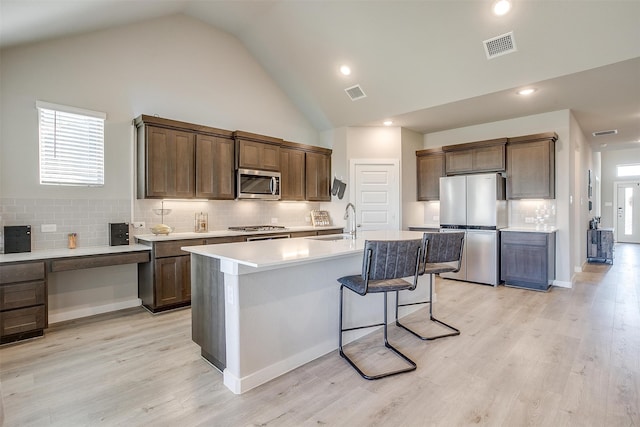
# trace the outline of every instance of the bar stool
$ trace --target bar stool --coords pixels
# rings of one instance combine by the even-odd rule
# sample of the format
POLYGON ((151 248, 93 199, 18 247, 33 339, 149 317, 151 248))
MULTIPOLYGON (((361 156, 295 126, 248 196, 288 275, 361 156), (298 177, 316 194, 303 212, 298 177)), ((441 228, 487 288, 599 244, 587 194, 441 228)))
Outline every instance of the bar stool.
POLYGON ((434 317, 433 312, 433 278, 435 274, 447 272, 457 272, 460 270, 464 243, 465 232, 434 232, 423 234, 423 248, 424 258, 420 266, 420 274, 429 274, 429 300, 427 301, 400 304, 398 298, 398 291, 396 294, 396 303, 395 320, 396 325, 406 330, 422 340, 433 340, 446 337, 460 335, 460 330, 434 317), (451 332, 439 335, 429 336, 423 336, 399 322, 398 317, 399 307, 409 306, 419 304, 429 304, 429 320, 439 324, 450 330, 451 332), (448 263, 458 263, 453 265, 448 263))
POLYGON ((388 342, 387 327, 387 293, 403 290, 414 290, 417 286, 423 242, 419 239, 412 240, 384 241, 365 241, 362 271, 360 275, 345 276, 338 279, 340 285, 340 324, 339 353, 362 377, 368 380, 374 380, 415 370, 416 364, 388 342), (353 360, 346 355, 343 349, 343 332, 369 328, 383 326, 384 338, 384 345, 408 364, 406 368, 375 374, 365 374, 356 364, 353 360), (383 322, 374 324, 345 328, 343 326, 344 287, 362 296, 372 293, 384 293, 384 303, 383 322), (413 276, 413 282, 408 282, 402 278, 413 276))

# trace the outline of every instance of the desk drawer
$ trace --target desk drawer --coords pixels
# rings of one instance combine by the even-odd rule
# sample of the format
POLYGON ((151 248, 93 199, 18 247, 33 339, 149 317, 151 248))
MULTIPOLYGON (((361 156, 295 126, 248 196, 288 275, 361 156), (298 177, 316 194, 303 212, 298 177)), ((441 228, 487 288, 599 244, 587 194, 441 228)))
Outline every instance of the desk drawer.
POLYGON ((44 281, 39 281, 37 282, 31 282, 7 285, 0 286, 0 310, 6 310, 45 304, 45 285, 44 281))
POLYGON ((18 309, 0 312, 0 335, 5 336, 43 329, 45 324, 45 309, 44 305, 40 305, 40 306, 18 309))
POLYGON ((41 280, 45 278, 45 263, 41 261, 37 262, 31 262, 7 265, 0 265, 0 284, 9 283, 28 281, 41 280))

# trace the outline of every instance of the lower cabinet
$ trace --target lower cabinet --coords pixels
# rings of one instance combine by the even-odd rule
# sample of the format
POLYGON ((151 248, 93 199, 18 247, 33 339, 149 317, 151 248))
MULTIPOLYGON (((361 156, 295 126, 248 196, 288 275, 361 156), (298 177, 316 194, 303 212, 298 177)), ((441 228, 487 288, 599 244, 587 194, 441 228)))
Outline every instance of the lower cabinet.
POLYGON ((503 231, 501 235, 501 280, 505 282, 504 285, 547 291, 555 277, 555 233, 503 231))
POLYGON ((139 241, 138 243, 151 245, 151 262, 138 265, 138 293, 144 307, 154 313, 191 305, 191 299, 191 260, 189 252, 181 251, 180 247, 211 244, 238 242, 246 241, 244 236, 231 236, 231 237, 187 239, 156 242, 139 241))
POLYGON ((42 336, 47 325, 47 305, 46 270, 44 261, 28 262, 4 265, 0 265, 0 344, 38 336, 42 336))
MULTIPOLYGON (((191 257, 189 253, 181 250, 180 247, 215 244, 242 242, 255 235, 247 234, 226 237, 186 239, 156 242, 138 241, 138 243, 151 246, 151 262, 138 264, 138 293, 144 307, 154 313, 165 311, 190 305, 191 301, 191 257)), ((329 229, 289 232, 291 238, 343 233, 343 228, 333 228, 329 229)))

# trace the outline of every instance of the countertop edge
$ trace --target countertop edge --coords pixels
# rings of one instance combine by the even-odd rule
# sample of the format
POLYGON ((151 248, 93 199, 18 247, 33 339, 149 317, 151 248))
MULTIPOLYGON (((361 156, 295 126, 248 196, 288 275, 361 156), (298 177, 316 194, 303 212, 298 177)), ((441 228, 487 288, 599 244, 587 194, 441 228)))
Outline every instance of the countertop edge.
POLYGON ((32 252, 28 252, 5 254, 0 254, 0 264, 15 262, 30 261, 43 261, 60 258, 65 258, 100 255, 118 254, 132 252, 150 251, 152 247, 142 244, 130 244, 132 245, 112 246, 104 246, 82 247, 71 249, 64 248, 60 249, 53 249, 37 250, 32 252))

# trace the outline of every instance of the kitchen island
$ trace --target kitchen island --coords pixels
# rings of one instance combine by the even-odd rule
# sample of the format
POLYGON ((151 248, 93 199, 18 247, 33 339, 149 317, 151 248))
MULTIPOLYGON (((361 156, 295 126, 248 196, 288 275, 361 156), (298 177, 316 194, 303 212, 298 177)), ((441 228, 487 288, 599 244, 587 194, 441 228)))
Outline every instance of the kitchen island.
MULTIPOLYGON (((192 338, 201 348, 202 356, 223 372, 224 384, 236 394, 240 394, 338 348, 339 323, 339 276, 361 273, 365 240, 421 239, 423 233, 408 231, 363 232, 353 239, 340 235, 184 247, 191 255, 192 315, 192 338)), ((352 293, 345 293, 345 324, 350 325, 379 322, 382 317, 382 294, 372 294, 362 297, 352 293)), ((428 294, 428 277, 423 276, 416 291, 400 293, 401 302, 424 301, 428 294)), ((345 342, 353 341, 371 330, 358 330, 346 335, 345 342)), ((401 316, 416 310, 422 306, 413 306, 403 309, 401 316)), ((390 297, 389 319, 393 319, 393 296, 390 297)))

